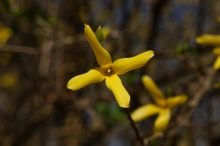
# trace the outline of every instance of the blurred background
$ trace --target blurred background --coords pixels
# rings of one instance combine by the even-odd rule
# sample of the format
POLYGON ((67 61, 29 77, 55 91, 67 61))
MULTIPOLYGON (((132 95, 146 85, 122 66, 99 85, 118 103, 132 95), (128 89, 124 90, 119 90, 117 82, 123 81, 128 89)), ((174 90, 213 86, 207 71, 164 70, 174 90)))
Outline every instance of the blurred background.
MULTIPOLYGON (((220 13, 220 0, 98 0, 0 0, 0 146, 7 146, 130 146, 137 145, 133 131, 122 109, 120 109, 111 91, 108 90, 104 82, 89 85, 77 91, 67 90, 66 85, 68 80, 75 76, 86 72, 90 69, 98 66, 94 55, 84 35, 84 23, 89 24, 94 31, 100 26, 110 31, 104 42, 104 48, 109 51, 114 61, 115 59, 134 56, 147 50, 153 50, 156 54, 145 66, 120 76, 125 87, 131 96, 130 112, 142 105, 153 102, 140 80, 143 75, 150 75, 167 97, 183 94, 189 95, 189 99, 187 103, 176 108, 172 112, 172 118, 163 137, 152 139, 147 145, 152 146, 220 146, 220 91, 212 86, 219 81, 219 72, 211 68, 216 57, 212 52, 213 47, 196 45, 195 37, 205 33, 220 34, 220 24, 218 20, 220 13)), ((153 116, 137 124, 142 135, 146 140, 153 134, 153 124, 157 116, 153 116)))

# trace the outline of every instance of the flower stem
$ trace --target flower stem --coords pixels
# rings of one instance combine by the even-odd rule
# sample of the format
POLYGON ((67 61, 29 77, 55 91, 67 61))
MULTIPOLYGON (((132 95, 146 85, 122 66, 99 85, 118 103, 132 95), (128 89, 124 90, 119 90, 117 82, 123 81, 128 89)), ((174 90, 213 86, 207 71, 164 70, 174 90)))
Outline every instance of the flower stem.
POLYGON ((139 131, 139 130, 131 117, 130 113, 128 108, 123 108, 127 116, 131 126, 132 127, 134 132, 136 136, 136 138, 140 143, 141 144, 143 145, 144 143, 139 131))

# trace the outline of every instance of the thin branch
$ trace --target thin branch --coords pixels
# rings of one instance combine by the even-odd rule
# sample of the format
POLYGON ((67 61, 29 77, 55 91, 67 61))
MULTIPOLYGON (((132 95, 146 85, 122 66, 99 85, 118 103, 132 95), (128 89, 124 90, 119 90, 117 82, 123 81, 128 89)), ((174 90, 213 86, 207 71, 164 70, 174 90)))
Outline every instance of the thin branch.
POLYGON ((165 135, 162 133, 156 133, 151 136, 146 138, 144 138, 144 143, 146 146, 149 142, 150 141, 154 140, 158 138, 161 138, 165 135))
POLYGON ((0 45, 0 51, 16 52, 20 53, 33 54, 39 54, 39 53, 36 48, 30 47, 19 46, 9 45, 0 45))
POLYGON ((131 117, 130 113, 128 109, 129 108, 123 108, 127 116, 132 128, 133 128, 133 130, 136 136, 137 141, 141 142, 139 143, 143 145, 144 145, 144 143, 139 131, 139 130, 131 117))

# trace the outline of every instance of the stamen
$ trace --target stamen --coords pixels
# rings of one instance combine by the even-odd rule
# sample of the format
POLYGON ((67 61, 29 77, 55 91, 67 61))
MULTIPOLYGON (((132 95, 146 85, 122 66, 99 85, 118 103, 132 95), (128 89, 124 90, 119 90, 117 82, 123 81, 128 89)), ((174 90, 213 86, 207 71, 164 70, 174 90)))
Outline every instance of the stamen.
POLYGON ((111 73, 111 69, 107 69, 107 73, 111 73))
POLYGON ((113 76, 111 75, 115 74, 114 68, 113 68, 112 64, 106 64, 108 65, 101 66, 103 75, 106 76, 113 76))

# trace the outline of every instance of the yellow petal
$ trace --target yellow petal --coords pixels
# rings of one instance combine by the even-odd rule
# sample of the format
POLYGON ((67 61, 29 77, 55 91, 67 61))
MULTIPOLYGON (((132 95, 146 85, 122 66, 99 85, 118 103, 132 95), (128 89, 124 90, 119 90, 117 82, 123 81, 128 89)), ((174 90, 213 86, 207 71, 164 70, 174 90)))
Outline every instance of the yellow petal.
POLYGON ((220 21, 220 17, 218 17, 219 23, 220 21))
POLYGON ((85 24, 85 28, 84 30, 85 36, 89 43, 91 47, 92 48, 94 53, 96 57, 96 59, 99 65, 101 66, 103 65, 112 63, 112 60, 110 54, 101 46, 96 37, 94 33, 90 27, 90 26, 85 24))
POLYGON ((109 77, 106 77, 106 84, 108 88, 112 91, 120 107, 125 108, 129 108, 130 96, 124 87, 120 79, 117 75, 113 75, 109 77))
POLYGON ((166 106, 166 101, 164 95, 154 82, 149 76, 146 75, 142 77, 142 81, 145 87, 153 98, 156 103, 160 106, 162 107, 166 106))
POLYGON ((148 105, 142 106, 138 108, 134 111, 131 113, 131 115, 132 119, 136 122, 138 122, 145 119, 146 118, 152 115, 159 113, 160 109, 160 108, 155 105, 151 104, 146 104, 148 105))
POLYGON ((67 83, 67 88, 73 90, 77 90, 84 87, 89 84, 94 83, 100 82, 104 80, 105 78, 100 72, 98 68, 94 68, 96 69, 92 69, 88 72, 87 73, 76 76, 69 80, 68 85, 67 83))
POLYGON ((145 52, 140 54, 136 56, 129 58, 124 58, 116 60, 113 64, 116 71, 118 75, 124 74, 125 73, 131 70, 133 70, 141 67, 146 64, 146 63, 150 58, 154 56, 154 55, 153 51, 147 51, 145 52))
POLYGON ((188 98, 186 95, 178 95, 180 96, 171 97, 167 99, 167 105, 170 109, 171 108, 175 107, 186 102, 188 98))
POLYGON ((166 128, 170 120, 171 114, 171 113, 170 109, 163 109, 159 114, 154 124, 154 133, 161 132, 163 132, 166 128))
POLYGON ((204 35, 197 37, 196 40, 197 43, 207 45, 220 46, 220 35, 205 34, 204 35))
POLYGON ((217 47, 213 49, 213 53, 217 55, 220 55, 220 47, 217 47))
POLYGON ((216 71, 217 70, 220 68, 220 56, 218 56, 214 63, 213 67, 216 71))

